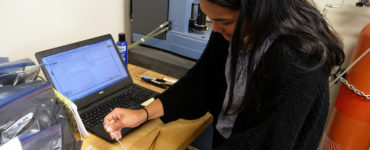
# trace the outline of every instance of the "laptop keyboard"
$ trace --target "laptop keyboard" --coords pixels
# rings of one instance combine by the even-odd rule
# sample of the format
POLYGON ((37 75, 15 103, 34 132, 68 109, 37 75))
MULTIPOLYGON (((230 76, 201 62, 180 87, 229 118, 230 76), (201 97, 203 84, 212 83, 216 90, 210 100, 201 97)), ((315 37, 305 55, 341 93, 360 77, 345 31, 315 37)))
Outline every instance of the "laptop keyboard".
POLYGON ((132 85, 124 92, 116 97, 114 97, 104 103, 101 104, 81 114, 82 122, 83 120, 84 125, 88 126, 92 128, 98 125, 103 123, 104 117, 115 108, 117 107, 124 108, 129 108, 134 107, 149 99, 154 93, 153 91, 145 89, 140 88, 135 85, 132 85))

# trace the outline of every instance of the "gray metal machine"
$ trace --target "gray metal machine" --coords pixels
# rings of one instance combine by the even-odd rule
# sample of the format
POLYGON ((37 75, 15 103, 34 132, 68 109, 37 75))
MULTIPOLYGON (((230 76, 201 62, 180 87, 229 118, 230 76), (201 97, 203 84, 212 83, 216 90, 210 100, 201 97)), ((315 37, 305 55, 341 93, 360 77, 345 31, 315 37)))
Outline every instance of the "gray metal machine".
POLYGON ((170 30, 144 42, 143 44, 146 45, 164 50, 193 59, 198 59, 201 55, 208 41, 211 31, 210 23, 206 21, 206 16, 201 11, 199 5, 199 0, 131 0, 131 5, 132 14, 131 12, 132 21, 133 41, 138 41, 147 34, 164 22, 169 21, 170 23, 170 30))

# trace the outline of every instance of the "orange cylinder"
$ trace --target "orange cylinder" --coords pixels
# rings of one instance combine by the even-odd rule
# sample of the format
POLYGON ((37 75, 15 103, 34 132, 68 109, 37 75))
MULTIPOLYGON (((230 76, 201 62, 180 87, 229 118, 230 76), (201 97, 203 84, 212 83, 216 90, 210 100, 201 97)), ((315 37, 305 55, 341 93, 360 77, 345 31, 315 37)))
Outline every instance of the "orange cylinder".
MULTIPOLYGON (((351 90, 344 84, 342 84, 335 104, 334 116, 328 127, 328 130, 324 145, 324 149, 357 150, 368 150, 370 146, 370 101, 364 97, 357 94, 351 90)), ((370 94, 370 53, 368 53, 346 74, 346 80, 358 90, 362 91, 366 94, 370 94)), ((370 24, 368 24, 362 31, 356 48, 351 59, 351 63, 355 60, 369 48, 370 48, 370 24)))

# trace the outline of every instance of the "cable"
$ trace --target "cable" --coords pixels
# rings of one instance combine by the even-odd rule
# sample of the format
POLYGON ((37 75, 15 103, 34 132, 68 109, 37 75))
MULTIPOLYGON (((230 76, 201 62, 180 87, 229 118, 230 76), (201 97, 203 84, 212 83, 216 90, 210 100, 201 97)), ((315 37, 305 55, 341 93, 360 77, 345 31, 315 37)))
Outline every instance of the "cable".
POLYGON ((110 129, 111 131, 111 129, 107 124, 103 123, 104 126, 108 131, 109 132, 113 135, 115 140, 118 142, 119 142, 119 143, 122 147, 124 150, 128 150, 127 149, 123 144, 118 138, 116 135, 117 134, 111 133, 110 129))
POLYGON ((120 140, 119 141, 115 134, 113 134, 115 139, 116 139, 116 141, 120 143, 120 144, 124 150, 128 150, 127 149, 120 140))

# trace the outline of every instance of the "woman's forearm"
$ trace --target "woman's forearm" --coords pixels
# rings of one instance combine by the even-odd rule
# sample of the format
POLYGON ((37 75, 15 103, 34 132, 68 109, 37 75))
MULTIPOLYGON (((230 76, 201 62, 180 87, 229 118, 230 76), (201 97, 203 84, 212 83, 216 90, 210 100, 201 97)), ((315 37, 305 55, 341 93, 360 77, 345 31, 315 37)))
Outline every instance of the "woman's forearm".
POLYGON ((148 120, 157 118, 163 116, 164 114, 163 106, 160 99, 156 98, 158 99, 155 100, 151 103, 145 107, 147 109, 149 116, 148 115, 148 120))

